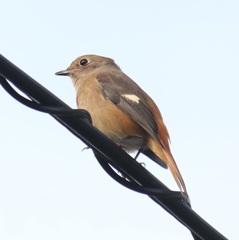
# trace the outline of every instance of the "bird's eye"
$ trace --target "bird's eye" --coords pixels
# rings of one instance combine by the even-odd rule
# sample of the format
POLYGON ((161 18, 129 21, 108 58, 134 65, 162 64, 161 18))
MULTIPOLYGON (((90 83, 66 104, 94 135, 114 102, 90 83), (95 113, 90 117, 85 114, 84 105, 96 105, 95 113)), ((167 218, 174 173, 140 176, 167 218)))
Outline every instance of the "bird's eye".
POLYGON ((84 58, 85 59, 81 59, 80 62, 81 67, 82 66, 85 66, 88 62, 88 60, 84 58))

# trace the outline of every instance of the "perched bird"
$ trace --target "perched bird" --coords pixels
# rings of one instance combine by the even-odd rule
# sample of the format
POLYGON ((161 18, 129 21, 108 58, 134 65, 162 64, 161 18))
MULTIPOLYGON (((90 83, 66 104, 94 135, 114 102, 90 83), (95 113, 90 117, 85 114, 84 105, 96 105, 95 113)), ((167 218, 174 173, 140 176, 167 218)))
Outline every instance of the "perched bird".
POLYGON ((63 75, 70 76, 76 89, 77 97, 77 107, 86 110, 90 113, 92 119, 93 125, 114 142, 122 147, 126 151, 130 152, 136 150, 144 154, 163 167, 171 170, 173 176, 181 191, 187 195, 186 186, 170 150, 169 141, 169 136, 168 131, 163 121, 160 111, 154 102, 134 81, 121 71, 112 59, 95 55, 84 55, 73 61, 70 66, 65 70, 57 72, 56 75, 63 75))

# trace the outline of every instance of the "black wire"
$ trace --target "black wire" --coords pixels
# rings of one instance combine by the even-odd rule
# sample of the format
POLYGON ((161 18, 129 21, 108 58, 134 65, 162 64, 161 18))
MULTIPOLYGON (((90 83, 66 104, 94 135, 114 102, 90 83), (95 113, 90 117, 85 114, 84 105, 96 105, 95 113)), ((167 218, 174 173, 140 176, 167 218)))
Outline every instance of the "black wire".
MULTIPOLYGON (((108 174, 110 176, 116 181, 127 188, 140 193, 148 195, 149 197, 157 203, 159 203, 157 198, 163 199, 177 199, 186 202, 190 206, 188 199, 179 192, 168 190, 153 188, 144 187, 140 185, 132 179, 128 181, 126 178, 121 177, 114 171, 112 167, 104 157, 98 152, 94 151, 95 156, 101 166, 108 174)), ((49 107, 29 99, 25 98, 16 91, 14 89, 8 82, 5 78, 0 75, 0 83, 5 90, 15 99, 24 105, 35 110, 42 112, 59 116, 67 116, 71 117, 76 116, 86 119, 92 124, 92 120, 90 114, 86 110, 82 109, 71 109, 56 107, 49 107)), ((192 234, 195 240, 199 239, 192 231, 192 234)), ((120 170, 115 166, 113 167, 123 176, 120 170)), ((68 128, 74 135, 76 134, 72 130, 68 128)), ((131 179, 128 176, 127 179, 131 179)))
POLYGON ((14 89, 8 82, 5 78, 0 75, 0 82, 3 88, 15 99, 24 105, 35 110, 46 113, 61 116, 67 116, 71 115, 72 116, 76 116, 84 118, 87 118, 92 124, 92 120, 90 115, 86 110, 82 109, 70 109, 55 107, 50 107, 36 102, 28 99, 19 94, 18 92, 14 90, 14 89))
MULTIPOLYGON (((4 78, 0 78, 0 83, 5 86, 4 84, 5 78, 12 83, 38 105, 38 103, 49 105, 47 106, 55 106, 55 108, 50 107, 51 115, 53 117, 61 124, 77 137, 100 154, 99 159, 106 160, 107 167, 111 167, 111 172, 118 167, 126 178, 133 181, 134 186, 138 184, 147 187, 163 189, 167 189, 167 187, 122 150, 117 148, 112 142, 90 124, 86 117, 73 117, 75 114, 66 114, 71 108, 66 104, 32 78, 4 57, 0 53, 0 75, 4 76, 4 78), (63 116, 57 115, 57 113, 62 113, 63 116), (55 109, 57 112, 55 115, 55 109)), ((196 240, 200 239, 221 240, 227 239, 191 209, 191 207, 180 199, 162 198, 155 196, 149 195, 149 197, 180 222, 184 224, 191 231, 194 238, 196 240)), ((41 105, 39 111, 45 109, 46 111, 45 105, 41 105)))

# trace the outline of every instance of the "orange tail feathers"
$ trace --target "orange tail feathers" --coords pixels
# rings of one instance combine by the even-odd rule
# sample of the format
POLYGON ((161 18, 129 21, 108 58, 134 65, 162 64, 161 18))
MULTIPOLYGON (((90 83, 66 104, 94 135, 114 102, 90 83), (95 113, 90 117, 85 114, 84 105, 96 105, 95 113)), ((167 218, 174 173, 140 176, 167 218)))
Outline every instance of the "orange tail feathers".
POLYGON ((183 179, 181 174, 171 153, 170 150, 167 150, 163 149, 163 148, 157 140, 150 138, 148 142, 148 147, 162 160, 166 163, 170 170, 181 192, 186 194, 188 197, 186 186, 183 179))

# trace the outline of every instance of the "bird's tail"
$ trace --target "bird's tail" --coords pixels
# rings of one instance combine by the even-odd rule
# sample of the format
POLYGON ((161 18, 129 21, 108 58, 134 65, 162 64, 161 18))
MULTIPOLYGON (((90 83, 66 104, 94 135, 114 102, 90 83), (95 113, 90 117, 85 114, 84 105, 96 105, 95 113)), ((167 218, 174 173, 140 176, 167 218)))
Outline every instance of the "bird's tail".
POLYGON ((187 195, 188 197, 186 186, 183 179, 181 174, 171 153, 170 150, 166 150, 160 145, 161 144, 154 139, 152 137, 148 142, 148 147, 162 160, 166 163, 170 170, 181 192, 187 195))

